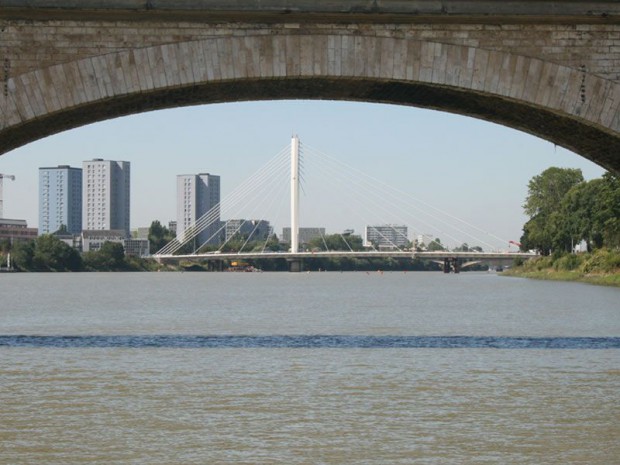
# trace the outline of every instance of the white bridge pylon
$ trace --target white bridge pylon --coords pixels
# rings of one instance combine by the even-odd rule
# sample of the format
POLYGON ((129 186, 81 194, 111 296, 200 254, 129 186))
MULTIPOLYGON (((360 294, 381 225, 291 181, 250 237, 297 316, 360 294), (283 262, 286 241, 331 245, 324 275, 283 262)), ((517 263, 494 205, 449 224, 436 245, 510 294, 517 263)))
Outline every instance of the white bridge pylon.
POLYGON ((298 135, 293 135, 291 142, 291 174, 290 185, 291 191, 290 202, 291 214, 290 218, 291 224, 291 253, 299 253, 299 176, 300 172, 299 167, 299 148, 300 144, 298 135))

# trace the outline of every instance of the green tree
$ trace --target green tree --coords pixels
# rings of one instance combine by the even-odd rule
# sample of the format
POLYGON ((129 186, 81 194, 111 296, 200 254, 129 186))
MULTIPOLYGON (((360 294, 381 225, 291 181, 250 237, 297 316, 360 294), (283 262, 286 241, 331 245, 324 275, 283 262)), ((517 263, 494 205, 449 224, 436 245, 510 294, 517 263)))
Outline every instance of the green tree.
POLYGON ((266 251, 276 252, 284 250, 276 235, 274 234, 265 242, 264 247, 266 251))
POLYGON ((525 213, 531 218, 540 214, 547 215, 558 209, 566 193, 574 186, 584 181, 581 169, 560 168, 551 167, 531 179, 528 184, 528 194, 524 205, 523 206, 525 213))
POLYGON ((597 209, 594 216, 593 222, 602 235, 603 245, 609 248, 620 248, 620 176, 610 173, 603 174, 603 182, 597 204, 597 209))
POLYGON ((169 242, 175 238, 174 234, 170 230, 164 226, 158 220, 154 220, 151 224, 149 228, 148 237, 150 244, 149 249, 151 254, 155 253, 160 250, 169 242))
POLYGON ((33 269, 33 260, 35 245, 35 240, 29 240, 27 241, 18 241, 13 244, 11 251, 11 255, 14 267, 22 271, 29 271, 33 269))
POLYGON ((483 249, 479 246, 474 246, 470 247, 467 243, 463 243, 462 245, 452 250, 455 252, 483 252, 483 249))
POLYGON ((357 251, 363 250, 363 239, 358 235, 348 234, 346 235, 336 234, 326 235, 323 237, 314 238, 309 242, 308 247, 312 249, 335 251, 346 251, 350 250, 357 251))
POLYGON ((7 238, 3 238, 5 239, 0 239, 0 256, 5 257, 11 250, 11 240, 7 238))
POLYGON ((427 247, 427 250, 432 252, 433 251, 441 251, 445 250, 445 249, 441 243, 441 240, 438 238, 436 238, 430 242, 427 247))
POLYGON ((43 271, 79 271, 82 267, 82 260, 80 255, 75 249, 63 242, 55 236, 50 234, 46 234, 36 238, 34 246, 34 253, 32 259, 32 265, 34 270, 43 271))
POLYGON ((547 256, 558 243, 566 244, 566 232, 560 212, 565 195, 574 187, 583 182, 583 176, 580 169, 573 169, 552 167, 533 177, 528 183, 528 195, 523 206, 525 213, 531 218, 523 227, 524 234, 521 238, 522 247, 526 250, 535 249, 547 256))
POLYGON ((550 220, 541 215, 538 215, 533 217, 523 225, 523 234, 520 239, 522 250, 537 250, 544 255, 548 255, 552 248, 552 239, 547 230, 547 222, 550 220))
POLYGON ((66 225, 65 224, 61 224, 58 230, 53 233, 57 235, 60 234, 60 235, 67 234, 69 233, 66 225))
POLYGON ((586 241, 589 251, 605 247, 613 248, 620 246, 620 183, 616 176, 606 173, 603 177, 578 184, 568 191, 563 199, 560 210, 554 217, 554 235, 553 244, 554 250, 562 250, 569 251, 582 240, 586 241))
POLYGON ((248 251, 252 249, 244 242, 246 241, 240 236, 235 236, 220 246, 220 250, 224 253, 234 253, 244 251, 248 251))
POLYGON ((129 269, 129 265, 125 259, 124 248, 121 243, 107 241, 101 246, 100 250, 88 252, 83 255, 84 264, 86 268, 90 270, 107 271, 124 271, 129 269))
POLYGON ((603 183, 602 178, 577 184, 566 193, 562 201, 559 211, 555 217, 553 246, 554 250, 572 251, 575 245, 584 240, 591 247, 599 248, 602 244, 602 235, 595 223, 595 218, 603 183))

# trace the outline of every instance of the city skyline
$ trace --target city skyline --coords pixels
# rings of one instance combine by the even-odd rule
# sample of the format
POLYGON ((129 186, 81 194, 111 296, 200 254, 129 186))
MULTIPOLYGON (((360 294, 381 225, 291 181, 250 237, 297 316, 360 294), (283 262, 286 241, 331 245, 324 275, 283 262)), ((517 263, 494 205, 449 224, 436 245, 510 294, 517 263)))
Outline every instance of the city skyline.
MULTIPOLYGON (((82 212, 87 217, 93 217, 91 213, 92 208, 83 208, 82 192, 87 206, 103 199, 92 195, 96 191, 103 191, 109 208, 111 203, 110 198, 114 193, 110 188, 114 183, 112 177, 115 167, 124 172, 121 180, 126 187, 130 186, 129 167, 128 162, 98 159, 82 161, 83 169, 60 164, 56 167, 39 167, 39 224, 45 224, 44 228, 39 227, 39 235, 55 233, 64 228, 68 234, 79 235, 84 231, 91 233, 119 230, 118 225, 108 224, 106 229, 100 224, 95 227, 94 218, 83 221, 90 226, 82 229, 82 212), (55 211, 57 217, 48 219, 55 211)), ((192 226, 215 206, 219 205, 220 185, 220 177, 209 173, 201 173, 189 175, 177 175, 177 218, 175 225, 182 224, 178 237, 182 242, 184 230, 192 226)), ((213 217, 213 225, 197 236, 197 244, 205 245, 212 236, 217 236, 211 243, 221 239, 220 243, 225 243, 238 234, 245 235, 250 239, 266 240, 274 233, 269 221, 264 219, 219 219, 219 207, 213 217)), ((404 246, 408 242, 407 225, 366 225, 365 230, 366 243, 375 242, 382 246, 404 246)), ((301 227, 299 232, 301 243, 307 243, 326 234, 324 227, 301 227)), ((290 242, 291 228, 284 226, 280 238, 280 242, 290 242)), ((108 218, 115 215, 108 213, 108 218)), ((133 228, 137 233, 140 228, 133 228)))
MULTIPOLYGON (((217 172, 222 178, 222 199, 288 143, 292 132, 298 133, 302 141, 329 153, 381 180, 388 181, 401 190, 507 239, 519 239, 525 219, 521 206, 527 193, 527 182, 550 165, 583 169, 586 180, 603 174, 603 169, 581 157, 538 138, 495 124, 445 113, 399 106, 342 102, 283 101, 209 105, 153 112, 106 121, 62 133, 24 146, 0 157, 0 172, 18 176, 15 182, 5 184, 5 218, 25 218, 30 226, 38 226, 38 207, 30 189, 38 167, 59 164, 75 164, 84 159, 99 157, 128 159, 135 166, 132 182, 131 228, 147 226, 155 219, 165 224, 176 217, 175 187, 170 172, 217 172)), ((361 235, 365 225, 329 205, 319 213, 302 211, 300 226, 322 225, 331 233, 351 228, 361 235)), ((272 218, 275 231, 287 225, 284 217, 272 218)), ((411 234, 426 234, 422 229, 411 234)), ((369 218, 366 224, 378 223, 369 218)))

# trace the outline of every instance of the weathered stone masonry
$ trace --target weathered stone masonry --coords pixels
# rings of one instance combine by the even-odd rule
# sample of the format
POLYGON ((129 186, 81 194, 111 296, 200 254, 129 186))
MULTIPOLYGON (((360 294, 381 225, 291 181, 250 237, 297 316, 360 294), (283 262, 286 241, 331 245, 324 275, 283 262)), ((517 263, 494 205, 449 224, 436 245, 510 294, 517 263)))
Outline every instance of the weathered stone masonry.
POLYGON ((152 109, 211 102, 280 98, 325 98, 397 103, 445 110, 494 121, 538 135, 575 151, 608 168, 620 171, 620 23, 613 18, 573 18, 563 21, 511 18, 454 18, 420 21, 402 16, 392 22, 366 16, 357 22, 345 16, 311 19, 304 17, 254 22, 249 11, 233 22, 162 13, 153 19, 143 13, 104 14, 56 14, 19 15, 0 6, 0 58, 2 66, 0 153, 46 135, 93 121, 152 109))
POLYGON ((616 24, 595 25, 561 24, 508 24, 504 25, 488 24, 363 24, 356 26, 333 24, 310 24, 286 23, 273 25, 239 24, 214 25, 189 22, 164 23, 98 22, 81 23, 74 21, 15 21, 1 21, 3 55, 13 63, 13 72, 18 74, 77 59, 130 49, 173 43, 186 42, 215 37, 296 34, 330 34, 398 38, 468 46, 487 50, 506 51, 520 55, 537 58, 575 68, 585 67, 588 72, 607 79, 620 81, 620 26, 616 24))

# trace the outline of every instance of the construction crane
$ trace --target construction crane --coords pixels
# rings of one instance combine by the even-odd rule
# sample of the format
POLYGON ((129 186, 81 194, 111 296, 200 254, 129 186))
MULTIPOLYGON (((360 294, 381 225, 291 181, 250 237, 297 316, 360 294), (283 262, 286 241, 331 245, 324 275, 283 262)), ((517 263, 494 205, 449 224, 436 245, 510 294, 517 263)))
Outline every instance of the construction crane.
POLYGON ((3 181, 6 177, 6 179, 15 180, 15 176, 13 175, 9 175, 0 173, 0 218, 3 218, 3 181))

